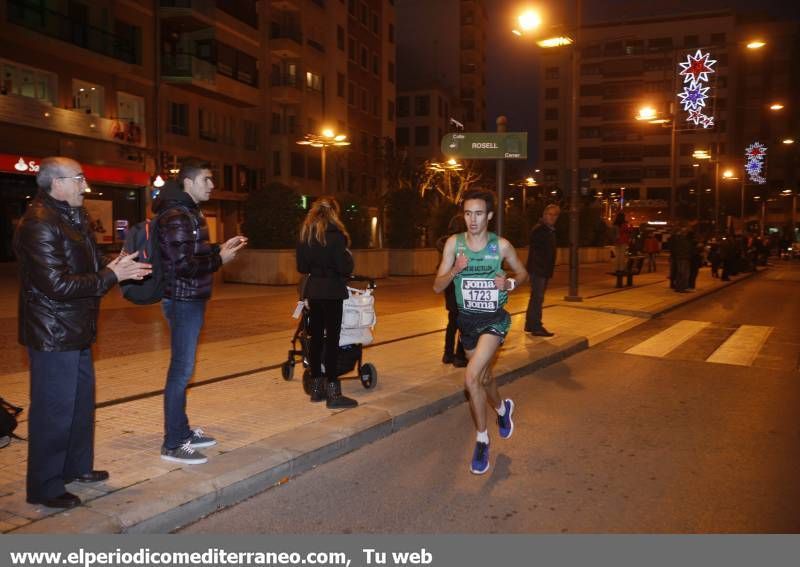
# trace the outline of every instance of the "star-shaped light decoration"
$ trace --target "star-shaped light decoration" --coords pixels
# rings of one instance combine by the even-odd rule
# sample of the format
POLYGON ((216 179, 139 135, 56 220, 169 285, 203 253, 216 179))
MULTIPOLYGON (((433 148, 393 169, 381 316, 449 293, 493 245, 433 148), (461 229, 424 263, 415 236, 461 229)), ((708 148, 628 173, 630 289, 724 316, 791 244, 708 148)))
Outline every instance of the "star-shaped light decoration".
POLYGON ((703 87, 701 83, 692 82, 688 87, 685 86, 682 93, 678 93, 678 95, 681 100, 684 110, 696 109, 701 107, 705 107, 705 100, 708 96, 707 93, 711 87, 703 87))
POLYGON ((679 75, 684 76, 684 82, 691 82, 695 83, 699 81, 709 81, 708 74, 715 71, 711 68, 717 61, 710 59, 710 53, 703 54, 699 48, 695 55, 687 55, 687 61, 679 63, 682 70, 679 75))
POLYGON ((748 160, 757 159, 762 160, 766 154, 767 148, 762 144, 758 142, 755 142, 746 148, 746 156, 748 160))
POLYGON ((703 115, 702 125, 706 128, 712 128, 714 125, 714 118, 713 116, 703 115))
POLYGON ((691 122, 696 125, 699 125, 703 120, 705 116, 700 109, 694 109, 688 111, 688 115, 686 119, 687 122, 691 122))

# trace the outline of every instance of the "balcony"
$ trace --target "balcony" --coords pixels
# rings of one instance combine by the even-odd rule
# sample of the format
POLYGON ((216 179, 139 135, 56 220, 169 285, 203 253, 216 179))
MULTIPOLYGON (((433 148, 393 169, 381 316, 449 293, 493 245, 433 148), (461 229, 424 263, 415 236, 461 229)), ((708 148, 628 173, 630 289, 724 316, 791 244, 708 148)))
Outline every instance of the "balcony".
POLYGON ((270 0, 270 7, 272 11, 298 11, 300 8, 300 0, 270 0))
POLYGON ((282 104, 300 104, 302 101, 302 91, 299 79, 296 75, 281 74, 273 73, 270 78, 270 94, 272 102, 282 104))
POLYGON ((177 25, 184 32, 190 32, 214 26, 216 4, 214 0, 160 0, 160 15, 162 20, 177 25))
POLYGON ((146 138, 143 126, 129 122, 101 117, 76 110, 56 107, 36 99, 14 94, 0 95, 0 123, 7 123, 81 137, 131 146, 146 147, 146 138))
POLYGON ((48 9, 41 5, 33 5, 23 0, 9 0, 7 6, 7 17, 9 22, 47 36, 129 64, 138 64, 140 60, 140 54, 131 38, 127 38, 87 24, 61 13, 48 9))
POLYGON ((188 54, 164 54, 161 60, 161 75, 163 80, 204 96, 210 96, 227 103, 242 107, 253 107, 260 105, 260 95, 257 85, 257 76, 245 72, 241 69, 224 66, 219 69, 216 63, 188 54))
POLYGON ((302 56, 303 37, 300 28, 293 26, 282 26, 273 21, 270 26, 270 38, 269 47, 271 52, 282 58, 298 58, 302 56))

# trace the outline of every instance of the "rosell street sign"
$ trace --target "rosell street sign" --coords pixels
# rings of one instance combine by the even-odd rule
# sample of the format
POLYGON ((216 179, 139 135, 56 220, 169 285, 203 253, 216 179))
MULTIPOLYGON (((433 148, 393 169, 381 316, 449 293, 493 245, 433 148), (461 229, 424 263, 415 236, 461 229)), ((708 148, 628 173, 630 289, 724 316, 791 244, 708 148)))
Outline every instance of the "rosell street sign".
POLYGON ((527 159, 527 132, 502 132, 498 133, 466 132, 454 132, 444 135, 441 144, 441 150, 444 155, 450 157, 468 159, 527 159))

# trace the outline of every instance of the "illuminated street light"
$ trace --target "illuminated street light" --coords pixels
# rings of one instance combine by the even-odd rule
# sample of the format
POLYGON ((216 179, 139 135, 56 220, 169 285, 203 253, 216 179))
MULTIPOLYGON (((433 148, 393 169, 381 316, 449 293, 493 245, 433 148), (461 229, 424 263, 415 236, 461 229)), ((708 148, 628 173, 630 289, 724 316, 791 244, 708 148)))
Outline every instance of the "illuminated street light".
POLYGON ((526 10, 517 17, 518 29, 513 30, 513 34, 520 36, 524 33, 537 29, 541 24, 541 17, 535 10, 526 10))
POLYGON ((573 39, 567 36, 554 36, 556 37, 547 38, 539 40, 536 42, 539 47, 546 48, 552 48, 565 46, 573 44, 573 39))
POLYGON ((157 188, 162 188, 165 184, 165 182, 161 175, 157 175, 153 182, 153 186, 157 188))
POLYGON ((712 158, 711 157, 707 150, 695 150, 692 155, 695 159, 709 160, 712 158))
POLYGON ((336 134, 331 128, 324 128, 320 134, 306 134, 303 139, 296 142, 299 145, 306 145, 321 149, 321 181, 322 193, 325 194, 326 190, 326 150, 330 147, 342 147, 351 145, 345 134, 336 134))
POLYGON ((649 106, 645 106, 640 108, 638 113, 635 118, 641 121, 650 121, 656 118, 657 112, 655 108, 649 106))
POLYGON ((725 170, 722 175, 724 179, 730 179, 734 177, 734 174, 733 170, 727 169, 729 170, 725 170))
POLYGON ((788 145, 792 144, 796 141, 792 138, 786 138, 782 140, 782 143, 788 145))
POLYGON ((769 108, 774 111, 782 110, 784 107, 785 106, 781 103, 778 102, 771 104, 769 108))
POLYGON ((765 46, 766 44, 767 43, 761 40, 754 40, 747 43, 746 46, 749 49, 756 50, 754 49, 759 49, 765 46))

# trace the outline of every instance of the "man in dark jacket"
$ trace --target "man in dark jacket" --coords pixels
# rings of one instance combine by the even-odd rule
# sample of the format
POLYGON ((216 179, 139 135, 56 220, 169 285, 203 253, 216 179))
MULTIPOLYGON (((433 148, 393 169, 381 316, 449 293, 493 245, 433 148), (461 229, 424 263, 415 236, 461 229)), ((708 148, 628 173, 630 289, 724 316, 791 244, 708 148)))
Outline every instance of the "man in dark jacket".
POLYGON ((526 314, 525 330, 535 336, 546 337, 551 337, 555 335, 542 326, 542 310, 545 293, 549 280, 553 275, 556 256, 556 250, 555 225, 561 209, 554 203, 546 206, 543 212, 541 221, 531 230, 527 264, 527 268, 531 281, 531 293, 526 314))
POLYGON ((36 180, 40 190, 18 225, 14 239, 14 249, 19 261, 20 283, 19 318, 19 342, 27 347, 30 361, 30 404, 28 430, 27 502, 57 508, 70 508, 81 504, 80 498, 65 490, 65 484, 72 482, 98 482, 109 478, 106 471, 94 470, 94 369, 90 346, 95 340, 100 299, 116 282, 131 278, 141 279, 150 272, 149 264, 135 262, 135 254, 106 261, 98 251, 82 201, 87 184, 79 163, 67 158, 53 157, 42 160, 36 180))
POLYGON ((186 409, 186 387, 194 371, 197 343, 204 321, 206 304, 211 294, 213 275, 222 265, 235 258, 237 252, 248 243, 244 236, 235 236, 220 246, 210 244, 208 225, 198 204, 209 200, 214 184, 209 164, 189 159, 180 170, 176 184, 166 184, 153 205, 153 211, 159 215, 158 231, 163 273, 167 274, 162 308, 171 331, 171 357, 164 394, 165 435, 161 451, 161 459, 182 464, 199 464, 207 462, 207 458, 195 449, 214 446, 217 442, 200 429, 190 429, 186 409))

